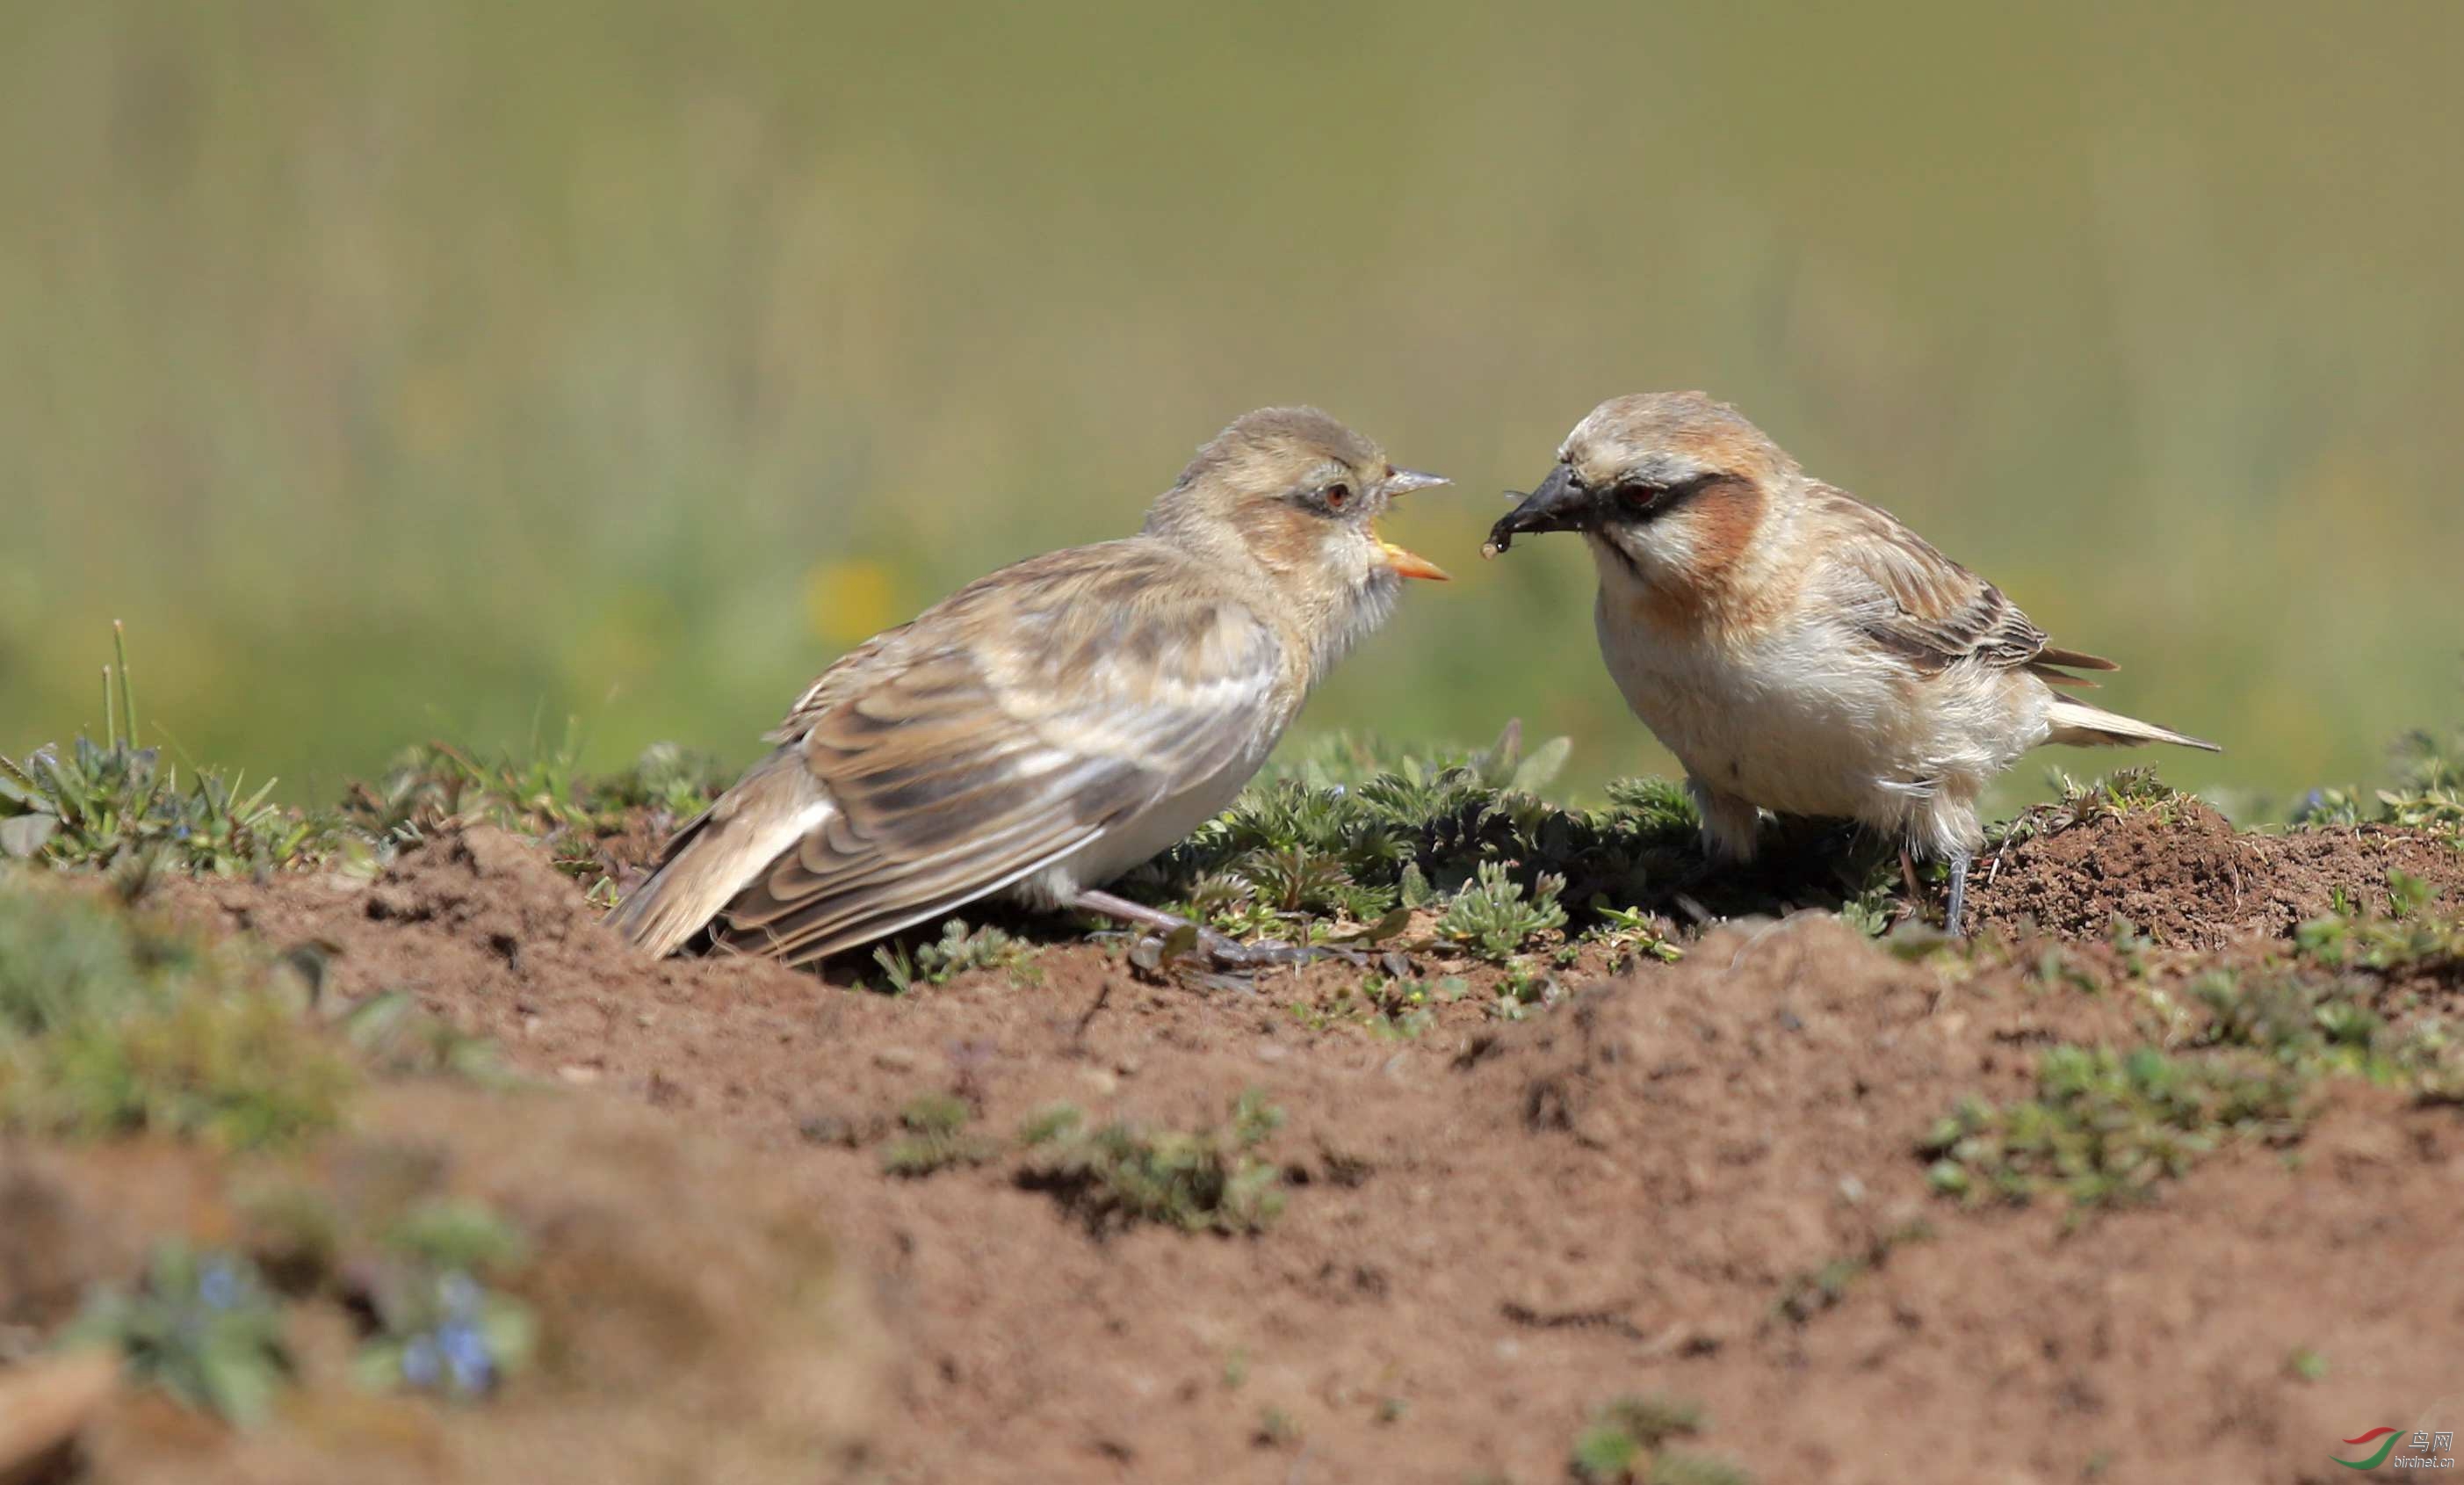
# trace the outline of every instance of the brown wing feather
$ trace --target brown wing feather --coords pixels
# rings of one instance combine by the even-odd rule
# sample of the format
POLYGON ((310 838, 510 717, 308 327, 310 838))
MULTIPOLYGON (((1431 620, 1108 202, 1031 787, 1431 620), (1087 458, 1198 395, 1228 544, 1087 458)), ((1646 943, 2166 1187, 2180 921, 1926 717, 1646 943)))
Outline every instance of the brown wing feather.
POLYGON ((1128 822, 1167 796, 1221 771, 1273 717, 1283 655, 1271 629, 1244 607, 1212 598, 1174 552, 1133 541, 1055 553, 995 574, 834 665, 799 702, 781 733, 837 808, 828 820, 770 864, 723 914, 715 937, 731 946, 809 962, 932 917, 1026 876, 1128 822))
POLYGON ((1829 528, 1826 553, 1834 601, 1857 631, 1929 676, 1967 660, 2001 670, 2030 666, 2047 652, 2047 637, 2001 590, 1947 557, 1888 514, 1827 486, 1815 494, 1816 507, 1829 528))

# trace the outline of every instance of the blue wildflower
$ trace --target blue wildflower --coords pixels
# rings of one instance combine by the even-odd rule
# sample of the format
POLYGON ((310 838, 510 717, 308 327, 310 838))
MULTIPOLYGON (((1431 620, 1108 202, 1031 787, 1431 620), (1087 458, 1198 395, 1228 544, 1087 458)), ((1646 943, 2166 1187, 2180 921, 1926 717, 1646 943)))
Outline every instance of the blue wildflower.
POLYGON ((446 1359, 454 1389, 467 1395, 487 1391, 495 1380, 495 1366, 485 1340, 475 1325, 464 1320, 448 1320, 437 1332, 437 1342, 446 1359))
POLYGON ((241 1278, 234 1265, 225 1259, 213 1259, 204 1266, 198 1279, 197 1292, 200 1299, 209 1310, 228 1310, 233 1308, 241 1298, 241 1278))
POLYGON ((433 1386, 439 1379, 443 1362, 436 1341, 430 1337, 423 1335, 414 1338, 407 1344, 402 1357, 401 1369, 405 1381, 412 1386, 423 1388, 433 1386))

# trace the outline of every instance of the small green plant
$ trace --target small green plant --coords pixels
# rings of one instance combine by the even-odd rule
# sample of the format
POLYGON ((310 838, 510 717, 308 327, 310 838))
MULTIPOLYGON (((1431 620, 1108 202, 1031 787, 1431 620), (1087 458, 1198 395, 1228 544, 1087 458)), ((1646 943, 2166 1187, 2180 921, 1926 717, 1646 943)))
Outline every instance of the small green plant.
POLYGON ((2364 908, 2340 890, 2328 913, 2303 922, 2296 928, 2296 946, 2306 959, 2333 968, 2359 967, 2381 970, 2464 964, 2464 920, 2429 913, 2439 893, 2435 887, 2420 878, 2398 871, 2389 875, 2384 909, 2364 908))
POLYGON ((661 831, 705 809, 733 779, 709 758, 664 743, 648 749, 630 768, 608 774, 585 774, 580 766, 583 740, 578 723, 569 723, 563 742, 550 749, 534 742, 523 752, 484 756, 441 742, 407 749, 376 784, 356 786, 344 809, 347 821, 363 834, 388 844, 408 843, 442 829, 483 822, 540 841, 550 849, 561 871, 593 884, 608 876, 611 863, 600 852, 600 842, 626 832, 647 809, 653 827, 661 831))
POLYGON ((2293 814, 2295 825, 2314 827, 2375 824, 2429 831, 2464 847, 2464 730, 2418 729, 2400 738, 2393 748, 2394 780, 2388 787, 2365 793, 2349 788, 2315 789, 2293 814))
POLYGON ((18 762, 0 757, 0 858, 30 858, 63 867, 169 869, 223 875, 257 873, 331 853, 343 844, 343 834, 328 820, 313 819, 271 802, 271 779, 251 789, 209 769, 194 769, 184 787, 178 766, 164 763, 157 749, 138 746, 139 723, 123 632, 114 624, 115 665, 103 668, 104 742, 79 735, 65 747, 47 744, 18 762))
POLYGON ((1642 958, 1673 963, 1683 957, 1683 949, 1664 935, 1659 921, 1639 907, 1616 907, 1604 896, 1595 895, 1589 905, 1596 922, 1583 937, 1607 948, 1612 956, 1611 967, 1613 971, 1642 958))
POLYGON ((1268 1407, 1261 1410, 1259 1425, 1253 1435, 1253 1441, 1261 1448, 1285 1449, 1299 1443, 1303 1435, 1303 1430, 1297 1421, 1284 1408, 1268 1407))
POLYGON ((1524 1019, 1531 1009, 1555 1003, 1562 995, 1563 989, 1556 976, 1531 958, 1524 957, 1509 962, 1499 981, 1495 997, 1487 1008, 1490 1014, 1498 1019, 1516 1021, 1524 1019))
POLYGON ((388 990, 367 997, 342 1010, 337 1023, 344 1041, 373 1069, 386 1073, 416 1075, 447 1075, 487 1086, 507 1086, 516 1081, 492 1040, 463 1031, 422 1008, 414 995, 406 990, 388 990))
POLYGON ((299 1008, 244 943, 213 943, 92 892, 33 882, 0 883, 0 1125, 92 1139, 152 1130, 242 1148, 285 1142, 334 1125, 357 1078, 336 1051, 303 1022, 299 1008))
POLYGON ((2396 1072, 2384 1058, 2386 1021, 2355 998, 2353 986, 2279 970, 2242 973, 2221 970, 2205 975, 2190 986, 2190 996, 2210 1012, 2210 1021, 2196 1038, 2200 1045, 2249 1048, 2291 1072, 2309 1077, 2336 1072, 2386 1081, 2396 1072))
POLYGON ((1089 1129, 1077 1109, 1060 1105, 1030 1119, 1020 1135, 1028 1156, 1018 1177, 1021 1186, 1051 1192, 1094 1231, 1149 1221, 1192 1231, 1254 1232, 1269 1225, 1282 1210, 1281 1169, 1258 1151, 1283 1120, 1283 1113, 1253 1089, 1237 1099, 1227 1127, 1195 1132, 1151 1130, 1120 1121, 1089 1129))
POLYGON ((953 1166, 979 1164, 996 1157, 1001 1148, 998 1141, 967 1132, 973 1112, 962 1098, 947 1093, 927 1093, 911 1099, 898 1117, 903 1133, 890 1141, 882 1149, 881 1162, 887 1174, 916 1179, 953 1166))
POLYGON ((2150 1046, 2119 1054, 2109 1050, 2059 1045, 2042 1053, 2036 1097, 1998 1107, 1971 1097, 1936 1124, 1920 1148, 1934 1160, 1928 1177, 1938 1192, 1969 1200, 1993 1196, 2018 1204, 2056 1187, 2080 1208, 2147 1199, 2164 1179, 2176 1177, 2227 1140, 2283 1139, 2298 1131, 2304 1119, 2307 1077, 2244 1054, 2171 1055, 2150 1046))
POLYGON ((386 1257, 360 1285, 374 1319, 374 1332, 363 1343, 354 1365, 360 1381, 370 1387, 433 1391, 462 1399, 481 1398, 526 1365, 536 1346, 536 1320, 527 1304, 488 1287, 487 1276, 514 1274, 527 1259, 529 1246, 520 1232, 492 1208, 468 1200, 431 1200, 407 1210, 386 1235, 386 1257))
POLYGON ((1569 1462, 1570 1474, 1582 1485, 1747 1485, 1748 1475, 1725 1462, 1664 1449, 1670 1439, 1698 1435, 1705 1427, 1700 1407, 1690 1401, 1658 1395, 1619 1398, 1595 1408, 1586 1428, 1577 1435, 1569 1462))
POLYGON ((1314 1031, 1342 1024, 1361 1024, 1375 1036, 1401 1040, 1417 1039, 1436 1025, 1430 987, 1421 981, 1375 973, 1354 984, 1339 986, 1314 999, 1294 1001, 1288 1008, 1295 1020, 1314 1031))
POLYGON ((1792 1323, 1802 1324, 1841 1302, 1858 1280, 1880 1268, 1896 1249, 1907 1244, 1928 1240, 1933 1235, 1929 1224, 1916 1220, 1880 1235, 1863 1250, 1834 1258, 1817 1269, 1797 1274, 1783 1289, 1781 1297, 1774 1304, 1774 1315, 1792 1323))
POLYGON ((1516 955, 1530 939, 1565 927, 1568 916, 1557 899, 1565 885, 1564 877, 1550 874, 1539 875, 1528 898, 1526 885, 1514 879, 1504 862, 1482 862, 1473 880, 1455 896, 1437 923, 1437 934, 1481 958, 1503 964, 1516 955))
POLYGON ((2049 771, 2049 780, 2058 797, 1988 830, 1988 844, 1995 848, 2017 845, 2039 836, 2055 834, 2080 825, 2139 814, 2153 814, 2161 821, 2169 822, 2188 796, 2163 783, 2152 767, 2120 769, 2111 775, 2082 782, 2058 769, 2049 771))
POLYGON ((178 1243, 157 1246, 143 1286, 133 1295, 107 1288, 96 1291, 60 1339, 63 1346, 102 1345, 118 1350, 130 1376, 243 1427, 262 1420, 292 1373, 278 1303, 247 1258, 225 1252, 196 1252, 178 1243))
POLYGON ((912 951, 903 944, 884 944, 873 953, 892 994, 905 994, 919 986, 941 986, 957 975, 978 969, 1005 969, 1016 983, 1031 985, 1040 982, 1041 972, 1033 964, 1034 947, 995 926, 971 929, 964 920, 953 919, 944 923, 939 940, 916 945, 912 951))

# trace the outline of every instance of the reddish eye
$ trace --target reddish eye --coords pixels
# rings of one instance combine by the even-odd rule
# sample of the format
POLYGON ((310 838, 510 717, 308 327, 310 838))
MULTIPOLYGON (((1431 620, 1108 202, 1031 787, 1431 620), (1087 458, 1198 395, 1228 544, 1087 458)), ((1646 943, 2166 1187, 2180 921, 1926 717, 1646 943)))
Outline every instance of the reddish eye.
POLYGON ((1322 499, 1329 510, 1338 512, 1347 508, 1353 498, 1353 492, 1349 486, 1339 483, 1329 487, 1323 492, 1322 499))

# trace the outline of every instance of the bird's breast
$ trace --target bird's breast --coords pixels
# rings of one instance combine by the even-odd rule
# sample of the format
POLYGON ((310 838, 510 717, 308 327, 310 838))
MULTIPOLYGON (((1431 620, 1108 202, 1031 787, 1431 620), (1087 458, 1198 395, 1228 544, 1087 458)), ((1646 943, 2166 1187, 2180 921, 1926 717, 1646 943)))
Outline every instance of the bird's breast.
POLYGON ((1924 767, 1923 717, 1892 672, 1835 643, 1815 626, 1672 629, 1604 591, 1595 615, 1604 662, 1633 712, 1705 785, 1773 810, 1816 815, 1857 815, 1872 796, 1877 779, 1899 777, 1924 767))

